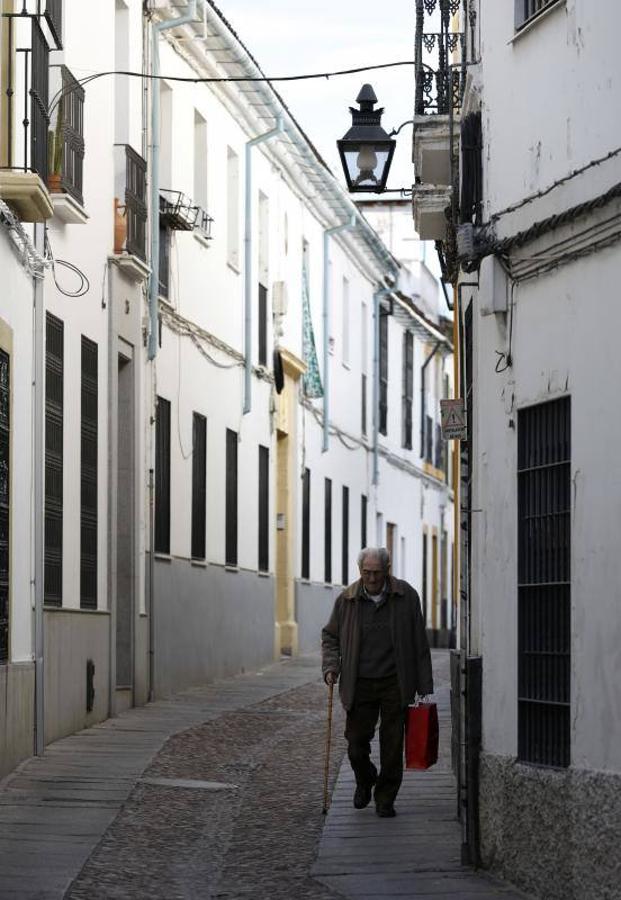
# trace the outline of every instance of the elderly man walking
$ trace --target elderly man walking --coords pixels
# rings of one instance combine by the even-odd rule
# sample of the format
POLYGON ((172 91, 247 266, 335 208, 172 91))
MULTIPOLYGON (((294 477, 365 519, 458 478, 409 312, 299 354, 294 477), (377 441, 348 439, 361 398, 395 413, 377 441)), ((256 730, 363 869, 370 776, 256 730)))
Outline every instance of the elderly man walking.
POLYGON ((340 698, 347 713, 345 736, 348 743, 348 755, 356 780, 354 807, 363 809, 370 803, 373 787, 377 816, 394 817, 394 803, 403 777, 403 747, 405 711, 417 694, 423 696, 433 693, 431 658, 418 594, 408 583, 389 575, 390 560, 386 548, 365 548, 358 556, 360 579, 348 587, 337 597, 330 619, 322 631, 322 671, 327 684, 339 683, 340 698), (370 759, 371 744, 379 717, 380 773, 370 759))

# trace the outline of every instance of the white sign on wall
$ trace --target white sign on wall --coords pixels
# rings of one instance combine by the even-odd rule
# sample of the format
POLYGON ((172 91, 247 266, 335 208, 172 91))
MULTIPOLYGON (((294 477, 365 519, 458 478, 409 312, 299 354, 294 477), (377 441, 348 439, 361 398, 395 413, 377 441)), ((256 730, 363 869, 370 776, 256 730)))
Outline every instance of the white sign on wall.
POLYGON ((440 400, 441 412, 442 439, 446 440, 467 440, 467 428, 465 402, 463 398, 456 399, 440 400))

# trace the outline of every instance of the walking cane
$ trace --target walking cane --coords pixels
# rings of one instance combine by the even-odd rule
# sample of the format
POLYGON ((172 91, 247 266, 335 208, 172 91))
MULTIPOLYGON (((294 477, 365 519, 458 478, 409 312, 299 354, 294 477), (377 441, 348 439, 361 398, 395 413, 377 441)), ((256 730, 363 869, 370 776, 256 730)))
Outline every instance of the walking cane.
POLYGON ((331 681, 329 685, 327 729, 325 755, 324 776, 324 793, 322 814, 327 815, 329 805, 328 790, 330 756, 332 723, 333 697, 333 691, 334 685, 331 681))

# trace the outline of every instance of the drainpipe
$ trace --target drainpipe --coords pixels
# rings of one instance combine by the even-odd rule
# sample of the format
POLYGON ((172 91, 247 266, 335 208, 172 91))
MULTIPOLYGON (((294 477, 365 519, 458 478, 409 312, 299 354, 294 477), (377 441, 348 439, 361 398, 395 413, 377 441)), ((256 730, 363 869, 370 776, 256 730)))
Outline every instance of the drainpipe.
POLYGON ((251 152, 253 147, 283 133, 284 129, 284 119, 278 115, 276 127, 248 141, 245 147, 245 234, 244 239, 245 259, 244 268, 245 280, 244 303, 244 351, 245 355, 244 370, 244 394, 243 415, 251 412, 252 340, 252 181, 251 152))
POLYGON ((380 343, 380 302, 382 297, 392 294, 391 289, 381 288, 374 293, 373 302, 374 340, 373 365, 373 467, 372 484, 376 487, 379 483, 379 383, 380 373, 379 369, 380 343))
POLYGON ((434 357, 442 344, 439 340, 427 358, 421 368, 421 457, 425 460, 425 421, 426 415, 425 376, 427 367, 434 357))
POLYGON ((330 289, 329 266, 329 241, 331 236, 339 232, 353 228, 356 224, 357 216, 354 212, 349 222, 324 230, 323 237, 323 376, 324 380, 323 387, 324 394, 323 401, 323 439, 322 452, 326 452, 329 448, 330 393, 329 372, 329 309, 330 289))
POLYGON ((160 148, 160 102, 158 86, 158 77, 160 73, 159 46, 159 36, 165 30, 181 26, 197 20, 197 0, 188 0, 188 13, 173 20, 154 23, 152 27, 152 64, 153 86, 151 97, 152 148, 151 169, 151 208, 150 212, 151 244, 151 271, 149 283, 149 311, 150 325, 148 341, 148 360, 153 361, 157 353, 160 243, 159 238, 160 148))
MULTIPOLYGON (((45 716, 44 695, 44 485, 44 408, 45 404, 44 383, 45 310, 44 305, 44 283, 42 278, 34 278, 33 296, 34 308, 34 408, 33 413, 34 425, 33 446, 34 518, 34 639, 35 673, 35 722, 34 751, 37 756, 43 756, 45 747, 44 720, 45 716)), ((43 257, 45 250, 44 225, 36 223, 34 233, 35 250, 43 257)))

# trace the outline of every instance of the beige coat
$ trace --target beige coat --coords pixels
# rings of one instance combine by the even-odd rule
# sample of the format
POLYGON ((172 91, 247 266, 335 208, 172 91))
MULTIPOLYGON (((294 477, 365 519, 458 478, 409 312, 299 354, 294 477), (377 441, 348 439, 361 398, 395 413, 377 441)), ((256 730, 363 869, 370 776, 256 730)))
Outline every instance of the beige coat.
MULTIPOLYGON (((397 673, 404 707, 413 702, 416 694, 425 695, 433 693, 433 683, 431 657, 418 594, 407 582, 388 576, 388 585, 392 635, 395 652, 397 673)), ((330 619, 322 631, 322 668, 324 675, 330 671, 338 673, 340 698, 346 710, 353 705, 354 694, 358 671, 361 620, 359 599, 362 589, 362 581, 358 580, 347 588, 337 597, 330 619)))

